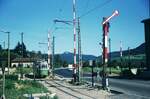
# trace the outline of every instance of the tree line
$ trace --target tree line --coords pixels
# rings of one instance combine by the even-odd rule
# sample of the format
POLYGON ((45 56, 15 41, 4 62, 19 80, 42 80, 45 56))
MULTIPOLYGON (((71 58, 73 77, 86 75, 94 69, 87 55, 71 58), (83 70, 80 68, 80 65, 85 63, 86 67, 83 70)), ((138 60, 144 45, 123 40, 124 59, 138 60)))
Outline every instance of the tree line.
MULTIPOLYGON (((16 46, 15 45, 14 49, 10 49, 10 59, 11 61, 16 58, 23 58, 21 57, 26 58, 30 58, 39 59, 43 59, 47 60, 48 59, 48 55, 44 53, 43 53, 40 51, 35 52, 37 51, 28 51, 25 44, 23 43, 18 42, 16 46)), ((3 66, 7 67, 8 51, 8 49, 4 49, 1 44, 0 46, 0 66, 5 65, 3 66)), ((56 55, 54 55, 54 65, 57 67, 61 67, 61 66, 65 67, 69 65, 68 64, 67 61, 62 60, 60 55, 58 54, 56 55)))

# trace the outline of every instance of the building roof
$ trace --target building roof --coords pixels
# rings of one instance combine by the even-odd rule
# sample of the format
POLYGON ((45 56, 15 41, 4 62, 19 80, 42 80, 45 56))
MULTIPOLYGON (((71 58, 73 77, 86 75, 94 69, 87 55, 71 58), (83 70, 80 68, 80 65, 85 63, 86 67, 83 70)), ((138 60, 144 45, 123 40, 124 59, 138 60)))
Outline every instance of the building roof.
POLYGON ((149 23, 150 25, 150 18, 146 19, 145 19, 141 22, 144 23, 149 23))
POLYGON ((33 62, 37 60, 38 59, 32 58, 16 58, 11 61, 12 63, 21 62, 33 62))

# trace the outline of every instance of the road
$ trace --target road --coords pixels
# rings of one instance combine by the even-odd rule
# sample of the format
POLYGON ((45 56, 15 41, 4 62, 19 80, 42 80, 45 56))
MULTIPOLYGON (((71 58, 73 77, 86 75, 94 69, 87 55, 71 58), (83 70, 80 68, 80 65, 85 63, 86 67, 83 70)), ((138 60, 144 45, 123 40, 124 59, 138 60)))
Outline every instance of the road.
MULTIPOLYGON (((150 99, 150 79, 149 81, 139 80, 125 79, 121 79, 109 78, 109 83, 110 89, 123 93, 129 95, 133 95, 143 99, 150 99)), ((55 73, 62 76, 66 78, 71 78, 72 76, 72 71, 68 69, 64 68, 60 69, 55 70, 55 73)), ((88 78, 92 76, 89 74, 84 74, 84 78, 85 76, 88 77, 86 80, 91 81, 91 78, 88 78)), ((101 81, 97 82, 95 83, 101 83, 101 81)))
MULTIPOLYGON (((58 75, 62 76, 66 78, 72 78, 73 71, 69 69, 65 68, 58 68, 60 69, 55 69, 54 73, 58 75)), ((91 77, 91 74, 83 74, 84 77, 91 77)))

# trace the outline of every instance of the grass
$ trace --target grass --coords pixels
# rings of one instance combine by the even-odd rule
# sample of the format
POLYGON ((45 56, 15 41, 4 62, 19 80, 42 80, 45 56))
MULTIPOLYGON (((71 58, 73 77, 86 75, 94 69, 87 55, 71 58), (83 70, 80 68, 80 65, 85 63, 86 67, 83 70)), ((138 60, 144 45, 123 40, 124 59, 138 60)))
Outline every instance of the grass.
POLYGON ((82 68, 83 72, 91 72, 91 70, 92 72, 91 67, 84 67, 82 68))
MULTIPOLYGON (((113 68, 112 66, 111 71, 112 72, 110 73, 119 74, 121 73, 121 69, 119 68, 113 68)), ((91 67, 83 67, 82 69, 84 73, 91 73, 92 71, 91 67)), ((108 74, 110 72, 110 68, 108 66, 107 70, 108 74)), ((99 69, 98 67, 99 71, 100 71, 104 70, 103 69, 101 66, 99 69)), ((94 72, 97 71, 97 68, 94 68, 94 72)))
POLYGON ((16 68, 15 72, 13 73, 16 74, 20 74, 21 71, 23 74, 28 74, 33 72, 33 68, 29 67, 28 69, 28 67, 18 68, 20 67, 16 68))
MULTIPOLYGON (((36 93, 48 92, 48 91, 43 85, 39 83, 34 81, 26 80, 24 81, 20 80, 6 79, 5 88, 5 93, 6 99, 25 99, 27 98, 23 98, 23 94, 27 94, 36 93)), ((0 86, 0 97, 2 94, 2 86, 0 86)))
MULTIPOLYGON (((121 69, 113 68, 111 68, 111 73, 118 74, 120 74, 121 73, 121 69)), ((110 68, 107 68, 108 73, 110 70, 110 68)))
MULTIPOLYGON (((132 62, 139 61, 145 61, 145 57, 146 59, 145 54, 140 54, 138 55, 130 55, 130 59, 132 62)), ((122 59, 123 60, 129 61, 129 56, 127 55, 125 56, 123 56, 122 59)), ((111 59, 114 60, 118 60, 116 61, 120 62, 120 57, 116 57, 116 58, 111 59)))

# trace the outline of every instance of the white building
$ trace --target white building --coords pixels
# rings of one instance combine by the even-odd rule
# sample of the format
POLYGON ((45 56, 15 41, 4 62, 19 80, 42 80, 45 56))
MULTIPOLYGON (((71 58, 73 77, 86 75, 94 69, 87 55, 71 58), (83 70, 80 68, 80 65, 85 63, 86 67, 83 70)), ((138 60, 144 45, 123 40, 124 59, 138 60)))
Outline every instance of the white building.
POLYGON ((18 64, 23 64, 23 67, 32 67, 34 63, 35 59, 31 58, 17 58, 11 61, 11 67, 18 67, 20 65, 18 64))

